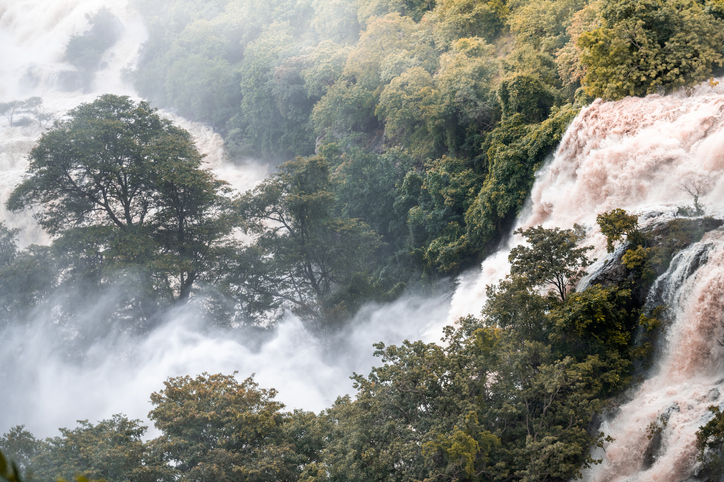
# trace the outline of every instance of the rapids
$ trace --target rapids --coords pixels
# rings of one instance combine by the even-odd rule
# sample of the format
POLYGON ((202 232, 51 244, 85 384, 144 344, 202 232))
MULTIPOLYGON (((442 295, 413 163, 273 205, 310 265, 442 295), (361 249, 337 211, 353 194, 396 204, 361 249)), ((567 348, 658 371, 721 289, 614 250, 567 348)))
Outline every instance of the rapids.
MULTIPOLYGON (((592 257, 599 259, 588 271, 595 271, 606 259, 605 240, 595 225, 596 215, 618 207, 639 215, 643 225, 673 218, 678 206, 692 206, 693 198, 689 191, 699 192, 699 202, 705 205, 707 214, 721 217, 724 206, 724 89, 721 83, 705 83, 690 91, 667 96, 651 95, 645 98, 629 98, 616 102, 597 101, 582 110, 569 127, 555 155, 538 175, 529 204, 517 223, 517 227, 542 226, 569 228, 576 222, 587 228, 588 235, 584 243, 595 247, 592 257)), ((666 336, 654 366, 643 383, 632 389, 628 401, 611 417, 605 420, 600 429, 615 440, 593 455, 603 462, 584 473, 584 480, 591 482, 680 482, 696 474, 696 432, 710 417, 707 407, 713 404, 724 406, 720 391, 724 382, 724 350, 720 343, 724 318, 724 233, 721 229, 710 233, 700 242, 681 252, 651 291, 662 292, 670 317, 666 336), (661 428, 655 447, 650 448, 649 427, 661 428)), ((508 273, 507 256, 511 246, 521 241, 513 236, 500 251, 482 263, 482 271, 462 276, 453 298, 449 321, 469 312, 478 312, 485 302, 485 287, 508 273)))

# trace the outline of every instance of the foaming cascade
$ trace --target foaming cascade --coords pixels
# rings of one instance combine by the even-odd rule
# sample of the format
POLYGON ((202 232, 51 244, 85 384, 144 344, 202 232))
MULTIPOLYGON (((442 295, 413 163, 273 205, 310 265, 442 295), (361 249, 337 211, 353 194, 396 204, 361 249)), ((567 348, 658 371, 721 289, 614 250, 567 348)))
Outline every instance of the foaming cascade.
MULTIPOLYGON (((720 81, 718 85, 703 84, 692 91, 667 96, 651 95, 645 98, 628 98, 615 102, 596 101, 582 110, 569 127, 553 159, 538 174, 529 203, 515 228, 539 225, 568 228, 577 223, 589 228, 590 235, 585 242, 596 247, 593 257, 605 256, 605 239, 595 227, 596 216, 615 207, 652 217, 651 213, 672 216, 676 206, 693 203, 687 187, 695 186, 700 192, 700 201, 707 205, 709 214, 719 214, 723 206, 724 184, 724 90, 720 81)), ((485 287, 508 273, 507 256, 510 246, 520 243, 521 238, 511 238, 496 254, 485 260, 481 273, 467 274, 460 279, 454 296, 450 319, 479 312, 485 302, 485 287)))
POLYGON ((724 375, 722 357, 724 351, 720 344, 724 311, 724 233, 716 230, 676 256, 667 272, 662 275, 652 289, 663 291, 662 301, 673 311, 673 322, 668 329, 665 345, 654 376, 646 380, 637 390, 631 401, 622 406, 615 418, 604 423, 600 429, 615 439, 595 456, 603 459, 603 464, 589 471, 585 479, 596 482, 621 481, 682 481, 693 475, 697 463, 696 431, 709 419, 709 405, 722 403, 720 388, 724 375))
MULTIPOLYGON (((605 240, 594 223, 598 214, 617 208, 638 214, 643 226, 673 218, 678 206, 693 204, 692 193, 697 194, 708 213, 721 218, 724 196, 724 90, 719 82, 705 83, 691 91, 668 96, 652 95, 645 98, 629 98, 616 102, 597 101, 582 110, 569 127, 556 153, 546 167, 538 174, 529 205, 515 227, 543 226, 569 228, 577 222, 588 229, 588 237, 583 243, 596 247, 591 257, 600 258, 591 270, 601 266, 606 255, 605 240)), ((591 482, 625 481, 678 482, 694 475, 697 468, 695 431, 709 419, 709 405, 722 403, 719 392, 724 373, 721 344, 724 309, 724 233, 717 230, 679 254, 652 289, 669 309, 671 320, 661 353, 650 376, 611 420, 605 422, 600 429, 615 440, 593 455, 604 461, 585 473, 583 478, 591 482)), ((508 272, 507 259, 509 247, 483 262, 481 271, 461 278, 452 302, 450 320, 469 313, 478 314, 485 301, 485 286, 496 282, 508 272)), ((507 243, 514 245, 521 241, 514 238, 507 243)))

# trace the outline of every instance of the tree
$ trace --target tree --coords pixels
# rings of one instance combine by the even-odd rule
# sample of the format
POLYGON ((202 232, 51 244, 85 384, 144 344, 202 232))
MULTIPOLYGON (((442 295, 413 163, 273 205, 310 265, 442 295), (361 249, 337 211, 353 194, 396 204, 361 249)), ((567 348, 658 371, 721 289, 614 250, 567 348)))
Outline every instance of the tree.
POLYGON ((482 162, 486 165, 480 169, 485 173, 485 179, 465 215, 466 232, 465 238, 475 252, 482 254, 490 249, 490 243, 502 234, 523 207, 533 185, 535 172, 542 164, 547 156, 559 142, 570 122, 579 111, 579 106, 567 105, 556 111, 547 119, 539 124, 526 124, 527 120, 520 114, 515 114, 503 121, 493 130, 486 134, 482 149, 482 162))
POLYGON ((45 112, 42 108, 42 98, 36 96, 23 100, 16 100, 8 102, 0 103, 0 114, 6 117, 11 127, 15 125, 27 125, 31 120, 25 116, 16 121, 14 116, 22 114, 29 114, 36 119, 41 127, 45 125, 52 119, 51 115, 45 112))
POLYGON ((681 189, 692 196, 694 205, 693 209, 686 206, 679 206, 677 210, 677 214, 681 214, 693 216, 702 216, 705 212, 704 206, 699 201, 700 196, 705 193, 705 185, 703 181, 688 180, 681 183, 681 189))
POLYGON ((594 415, 602 406, 600 398, 605 388, 604 375, 617 368, 605 363, 596 355, 579 361, 569 356, 557 357, 546 343, 510 337, 508 330, 493 327, 487 321, 468 317, 457 321, 459 326, 445 328, 444 346, 407 341, 398 346, 375 345, 383 363, 367 376, 354 375, 357 396, 340 398, 320 419, 328 432, 328 443, 319 461, 306 466, 301 479, 305 482, 323 482, 383 480, 394 481, 420 480, 431 481, 524 480, 532 481, 565 480, 578 476, 580 469, 596 463, 590 454, 590 446, 601 443, 602 433, 587 433, 587 428, 594 415))
POLYGON ((697 441, 697 447, 699 451, 698 460, 704 464, 704 473, 713 476, 718 476, 724 469, 724 414, 718 406, 710 406, 709 409, 713 417, 704 425, 700 427, 696 433, 697 441))
POLYGON ((691 85, 709 78, 715 65, 722 66, 724 59, 720 46, 724 43, 724 22, 706 12, 701 3, 690 0, 611 0, 603 3, 600 13, 602 25, 594 30, 583 33, 576 44, 581 48, 580 59, 586 71, 582 86, 590 96, 616 100, 628 95, 644 95, 691 85))
MULTIPOLYGON (((316 132, 331 134, 337 138, 342 137, 350 131, 372 133, 380 127, 375 116, 375 111, 381 92, 388 83, 411 67, 419 67, 428 72, 435 71, 437 60, 428 29, 422 27, 407 17, 401 16, 397 13, 390 13, 382 18, 373 18, 357 44, 349 53, 342 75, 314 107, 312 117, 316 132)), ((403 87, 411 81, 418 82, 418 78, 398 81, 403 87)), ((380 116, 390 114, 389 109, 380 116)), ((393 102, 397 99, 389 99, 393 102)))
POLYGON ((27 472, 30 467, 31 460, 38 454, 40 447, 40 441, 35 438, 32 433, 26 430, 24 425, 20 425, 12 428, 0 437, 0 453, 3 453, 23 471, 27 472))
POLYGON ((304 317, 317 320, 330 310, 344 310, 355 303, 354 292, 369 283, 368 278, 371 271, 371 258, 379 244, 378 236, 363 221, 342 217, 334 209, 334 195, 327 161, 319 155, 285 163, 280 167, 279 172, 239 199, 239 214, 245 221, 244 230, 256 237, 256 242, 245 250, 244 254, 251 266, 235 280, 241 295, 250 299, 261 297, 269 299, 273 306, 288 308, 304 317))
POLYGON ((35 476, 42 480, 54 480, 60 477, 68 479, 78 476, 114 482, 128 481, 139 482, 158 480, 165 470, 164 466, 149 464, 145 446, 141 439, 147 428, 141 424, 140 420, 130 420, 124 415, 117 414, 94 425, 85 420, 78 421, 79 425, 74 429, 60 428, 61 436, 47 439, 42 443, 37 456, 32 459, 32 469, 35 476))
POLYGON ((607 239, 607 250, 610 254, 615 250, 614 243, 618 241, 623 241, 625 236, 626 241, 635 243, 642 241, 642 235, 638 228, 638 216, 628 214, 624 209, 617 208, 607 212, 598 215, 596 221, 600 228, 601 232, 607 239))
POLYGON ((205 373, 194 378, 187 376, 167 379, 164 390, 151 395, 152 409, 148 416, 163 434, 150 444, 172 468, 173 480, 212 480, 222 482, 242 480, 252 482, 292 480, 298 468, 293 446, 285 441, 283 426, 285 419, 281 411, 283 404, 273 400, 276 394, 274 389, 261 389, 251 377, 239 382, 231 375, 205 373))
POLYGON ((518 229, 515 233, 523 236, 531 246, 518 245, 511 250, 509 257, 512 275, 519 275, 527 278, 530 284, 534 286, 540 286, 553 285, 562 301, 565 301, 569 290, 574 287, 582 274, 582 270, 591 263, 585 254, 593 247, 577 247, 577 243, 582 239, 582 235, 574 229, 561 230, 558 228, 548 229, 539 226, 526 229, 518 229))
POLYGON ((427 163, 425 171, 422 175, 413 171, 408 173, 400 190, 410 195, 417 194, 417 203, 408 212, 407 221, 410 231, 411 243, 420 253, 425 265, 443 272, 453 272, 461 267, 467 266, 471 261, 470 245, 464 235, 465 231, 464 217, 466 211, 474 200, 475 191, 482 181, 482 177, 472 167, 469 163, 457 158, 444 157, 427 163))
POLYGON ((264 28, 262 33, 246 47, 240 69, 241 109, 230 123, 234 130, 234 144, 241 154, 252 155, 259 153, 265 157, 281 162, 295 155, 306 155, 314 152, 314 137, 307 123, 313 104, 308 97, 300 74, 305 62, 293 62, 302 49, 294 41, 294 30, 289 22, 274 22, 264 28))
POLYGON ((105 268, 135 268, 144 271, 147 282, 158 295, 184 301, 188 299, 195 282, 214 265, 213 254, 231 231, 223 183, 201 167, 202 156, 197 151, 189 133, 160 118, 146 102, 135 103, 127 97, 104 95, 93 102, 79 106, 68 113, 68 117, 43 134, 29 156, 28 176, 11 194, 6 206, 14 212, 32 206, 40 206, 36 216, 40 225, 59 241, 74 245, 90 242, 105 268))
POLYGON ((552 331, 551 323, 546 314, 551 310, 552 300, 548 297, 541 295, 525 276, 508 276, 498 284, 488 286, 486 290, 487 300, 482 312, 484 319, 491 324, 507 331, 512 339, 516 339, 521 343, 525 341, 547 342, 552 331))
POLYGON ((492 42, 496 36, 504 28, 504 20, 508 13, 508 6, 503 2, 478 2, 470 0, 443 0, 437 1, 434 10, 426 16, 434 23, 434 34, 436 42, 440 48, 445 48, 459 39, 466 38, 480 37, 492 42))
POLYGON ((504 118, 520 113, 526 121, 541 122, 548 118, 552 106, 555 100, 550 88, 533 75, 519 74, 503 80, 500 85, 498 92, 504 118))
POLYGON ((630 290, 617 286, 603 287, 595 285, 579 293, 573 293, 566 298, 566 303, 557 305, 548 313, 549 323, 554 326, 550 338, 554 346, 563 353, 583 360, 588 355, 598 354, 605 360, 611 358, 626 360, 630 359, 631 334, 637 328, 639 319, 633 305, 630 290))

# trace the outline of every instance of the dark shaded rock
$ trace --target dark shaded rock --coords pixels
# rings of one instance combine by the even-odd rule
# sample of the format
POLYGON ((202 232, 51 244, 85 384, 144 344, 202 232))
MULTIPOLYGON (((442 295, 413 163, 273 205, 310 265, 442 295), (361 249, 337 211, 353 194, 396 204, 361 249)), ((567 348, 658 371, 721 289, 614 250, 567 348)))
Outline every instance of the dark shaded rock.
POLYGON ((628 275, 627 270, 622 261, 622 257, 626 249, 620 249, 615 252, 611 258, 606 259, 603 267, 593 274, 589 281, 589 285, 599 285, 603 287, 607 287, 620 284, 626 280, 628 275))
MULTIPOLYGON (((657 256, 652 266, 654 276, 650 276, 646 279, 641 279, 641 272, 627 268, 623 263, 622 259, 629 246, 625 246, 616 250, 612 257, 606 261, 606 265, 590 277, 589 284, 606 287, 630 282, 634 288, 633 295, 636 303, 639 307, 643 306, 655 278, 665 272, 675 254, 701 239, 706 232, 716 229, 724 224, 724 220, 707 217, 701 218, 680 218, 655 224, 642 230, 646 239, 645 247, 655 250, 657 256)), ((704 253, 690 268, 693 273, 707 258, 704 253)))
POLYGON ((679 404, 675 403, 672 405, 659 415, 655 426, 649 426, 650 436, 650 441, 644 455, 643 465, 643 469, 646 470, 653 466, 660 454, 662 448, 663 436, 664 431, 672 413, 676 412, 680 412, 679 404))

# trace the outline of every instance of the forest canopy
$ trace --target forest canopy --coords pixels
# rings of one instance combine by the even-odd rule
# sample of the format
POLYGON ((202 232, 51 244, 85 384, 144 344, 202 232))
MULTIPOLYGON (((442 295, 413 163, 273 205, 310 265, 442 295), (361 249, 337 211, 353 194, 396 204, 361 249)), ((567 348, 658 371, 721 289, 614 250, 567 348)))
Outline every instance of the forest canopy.
MULTIPOLYGON (((30 323, 39 313, 71 334, 67 355, 105 331, 147 334, 170 308, 190 305, 218 327, 268 329, 286 312, 294 313, 318 336, 339 332, 365 303, 392 301, 410 289, 429 290, 489 256, 511 229, 530 194, 536 173, 553 153, 572 119, 597 96, 609 100, 689 88, 721 72, 724 61, 724 5, 721 0, 209 0, 133 1, 149 28, 138 65, 129 74, 145 102, 108 94, 81 105, 50 126, 38 97, 2 104, 0 110, 11 126, 35 122, 48 128, 30 154, 27 175, 9 196, 8 209, 32 211, 52 243, 18 248, 17 231, 0 224, 0 325, 30 323), (207 124, 221 135, 234 160, 257 159, 273 164, 274 174, 247 193, 236 193, 206 169, 190 134, 162 117, 152 105, 207 124), (86 315, 81 300, 104 298, 103 308, 86 315)), ((274 390, 228 373, 172 377, 150 399, 157 438, 145 439, 148 427, 121 414, 95 423, 84 421, 42 441, 19 425, 0 437, 0 449, 41 480, 82 476, 110 481, 221 480, 388 481, 561 481, 577 477, 581 469, 598 463, 589 450, 604 443, 605 435, 591 428, 609 400, 630 386, 635 364, 646 364, 661 324, 654 311, 645 309, 639 296, 679 250, 702 232, 684 229, 680 218, 670 228, 678 233, 656 246, 639 228, 636 216, 614 209, 597 220, 611 250, 620 242, 622 281, 574 290, 590 261, 579 230, 531 226, 519 232, 529 244, 511 250, 511 274, 488 288, 484 310, 447 328, 442 344, 413 341, 375 347, 382 364, 366 375, 352 374, 356 395, 341 397, 320 414, 285 410, 274 390)), ((89 30, 69 40, 64 56, 79 77, 68 88, 89 88, 102 56, 118 38, 118 19, 104 9, 89 17, 89 30)), ((701 449, 722 452, 721 412, 698 436, 701 449)), ((10 478, 7 464, 0 467, 0 477, 10 478)))
POLYGON ((353 2, 226 0, 204 3, 179 0, 137 3, 151 30, 133 79, 141 94, 160 106, 176 109, 181 115, 211 124, 223 137, 232 156, 264 159, 278 164, 298 157, 322 156, 339 182, 334 189, 338 208, 372 227, 387 242, 378 266, 398 265, 395 276, 373 269, 379 296, 394 286, 459 272, 488 255, 522 207, 532 185, 534 173, 554 149, 570 121, 582 107, 598 96, 610 99, 670 90, 704 81, 722 67, 724 12, 720 1, 548 0, 492 1, 446 0, 423 2, 366 1, 359 4, 353 2), (393 175, 376 180, 392 189, 373 206, 352 206, 349 194, 366 186, 340 172, 358 162, 386 165, 390 155, 397 158, 406 157, 393 175), (376 216, 386 212, 383 226, 376 216))
MULTIPOLYGON (((332 406, 318 414, 297 410, 285 411, 274 390, 260 387, 251 377, 242 380, 234 374, 207 374, 168 378, 160 391, 152 394, 149 417, 158 432, 155 438, 143 439, 148 427, 121 414, 94 424, 81 420, 75 429, 62 428, 59 436, 40 440, 20 425, 0 436, 0 450, 17 461, 19 470, 32 468, 39 481, 78 476, 115 481, 217 480, 330 482, 335 481, 419 480, 492 481, 523 480, 540 482, 578 478, 582 469, 601 463, 591 453, 591 447, 602 447, 608 437, 594 428, 594 417, 631 383, 633 364, 647 360, 662 320, 634 294, 639 287, 653 283, 639 265, 628 265, 623 251, 613 261, 626 270, 617 284, 598 279, 580 292, 559 281, 580 277, 588 263, 577 231, 536 227, 521 232, 530 243, 511 253, 512 273, 488 290, 488 299, 480 315, 464 317, 445 329, 442 344, 408 340, 398 345, 374 344, 381 363, 367 375, 353 374, 355 395, 339 397, 332 406), (532 278, 530 266, 548 261, 545 271, 534 266, 532 278), (551 244, 560 245, 554 257, 548 257, 551 244)), ((679 250, 722 222, 709 222, 709 227, 691 231, 680 218, 654 234, 633 230, 625 252, 637 252, 646 244, 647 262, 653 270, 661 270, 679 250), (680 238, 682 228, 692 237, 680 238)), ((721 454, 721 414, 715 410, 716 418, 700 430, 699 443, 721 454)), ((602 227, 629 214, 616 209, 600 220, 602 227)), ((719 454, 709 465, 720 464, 719 454)))

